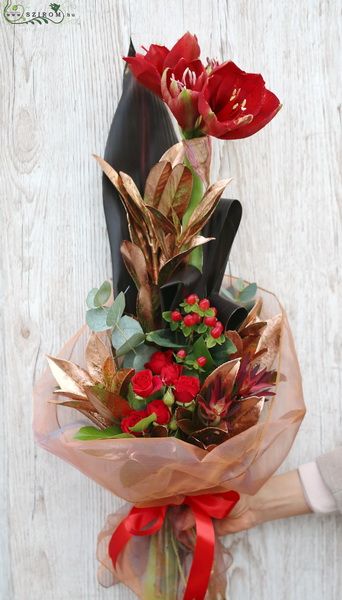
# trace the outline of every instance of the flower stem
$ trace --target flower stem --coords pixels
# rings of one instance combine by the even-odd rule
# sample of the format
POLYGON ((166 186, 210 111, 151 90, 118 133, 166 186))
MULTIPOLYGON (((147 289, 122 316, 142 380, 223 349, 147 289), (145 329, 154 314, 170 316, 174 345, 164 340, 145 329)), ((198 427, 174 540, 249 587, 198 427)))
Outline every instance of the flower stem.
MULTIPOLYGON (((187 209, 183 217, 182 224, 184 229, 188 225, 190 218, 194 211, 200 203, 203 195, 203 184, 201 179, 194 170, 190 162, 185 157, 184 164, 191 170, 193 178, 193 185, 192 192, 189 204, 187 209)), ((196 267, 202 272, 203 260, 203 250, 201 246, 199 246, 192 251, 189 257, 188 265, 189 264, 196 267)))

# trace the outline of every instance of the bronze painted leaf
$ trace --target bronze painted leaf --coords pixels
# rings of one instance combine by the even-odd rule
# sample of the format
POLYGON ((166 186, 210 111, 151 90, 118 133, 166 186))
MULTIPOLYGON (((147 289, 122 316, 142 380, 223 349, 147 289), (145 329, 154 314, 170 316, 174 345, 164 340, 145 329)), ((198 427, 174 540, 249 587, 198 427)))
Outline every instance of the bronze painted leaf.
POLYGON ((184 232, 180 240, 180 244, 187 244, 192 238, 198 234, 206 223, 210 218, 216 207, 225 188, 232 179, 225 179, 217 182, 210 186, 203 197, 201 201, 192 214, 187 227, 184 232))
POLYGON ((128 401, 120 395, 110 394, 108 397, 108 401, 107 406, 112 415, 115 420, 120 420, 128 415, 133 411, 129 405, 128 401))
POLYGON ((125 369, 121 369, 116 373, 114 381, 112 387, 111 392, 116 395, 121 395, 126 396, 128 389, 128 385, 136 370, 129 368, 125 369))
POLYGON ((184 260, 191 252, 195 247, 201 246, 209 242, 215 238, 205 238, 201 236, 197 236, 192 242, 189 247, 189 248, 177 254, 169 260, 165 262, 161 269, 159 273, 158 284, 160 286, 165 284, 170 278, 184 260))
POLYGON ((137 300, 137 317, 145 332, 153 331, 162 327, 160 290, 158 286, 152 283, 147 283, 139 288, 137 300))
POLYGON ((250 397, 238 402, 238 409, 235 413, 231 421, 229 421, 229 429, 231 436, 235 436, 244 431, 255 425, 259 420, 260 416, 264 403, 264 398, 256 397, 250 397))
POLYGON ((162 193, 168 180, 171 173, 172 169, 171 163, 167 161, 160 161, 152 167, 147 178, 145 186, 144 198, 144 202, 152 206, 158 207, 162 193))
POLYGON ((266 350, 263 355, 259 363, 261 368, 271 369, 271 368, 278 353, 279 349, 282 326, 283 321, 282 314, 279 314, 267 321, 267 324, 261 335, 257 349, 258 351, 262 350, 266 350))
POLYGON ((120 195, 127 198, 127 193, 123 184, 121 177, 109 163, 97 155, 93 155, 96 160, 105 174, 118 191, 120 195))
POLYGON ((166 426, 160 425, 154 425, 151 431, 151 437, 167 437, 168 435, 168 430, 166 426))
POLYGON ((113 385, 115 385, 115 378, 117 370, 115 362, 113 358, 114 357, 108 357, 105 361, 103 365, 103 374, 104 386, 108 391, 112 391, 113 385))
POLYGON ((89 401, 92 405, 97 413, 102 417, 110 422, 112 419, 112 415, 111 411, 107 408, 108 397, 110 393, 106 390, 100 386, 88 386, 85 390, 87 397, 89 401))
POLYGON ((183 141, 186 156, 192 167, 196 173, 204 183, 207 188, 210 181, 210 170, 212 149, 211 146, 211 140, 210 136, 203 136, 199 138, 195 138, 183 141))
POLYGON ((217 427, 206 427, 199 431, 197 431, 194 435, 189 437, 187 441, 196 445, 206 450, 211 449, 216 446, 226 441, 230 437, 229 433, 217 427))
POLYGON ((176 166, 178 164, 182 164, 184 160, 185 154, 185 148, 183 142, 178 142, 169 148, 161 157, 160 161, 168 161, 171 163, 172 167, 176 166))
POLYGON ((103 366, 107 359, 111 357, 111 352, 104 342, 101 339, 99 335, 93 332, 90 336, 86 347, 85 354, 87 370, 95 383, 100 383, 104 384, 103 370, 103 366))
POLYGON ((83 369, 77 365, 69 361, 48 355, 47 358, 51 371, 62 391, 71 392, 80 395, 84 395, 84 386, 93 385, 93 381, 89 374, 83 369))
POLYGON ((208 395, 210 395, 211 390, 215 383, 215 380, 219 377, 221 381, 221 390, 224 394, 225 398, 230 398, 234 387, 235 380, 239 370, 240 364, 240 359, 235 359, 225 363, 221 365, 212 372, 205 380, 200 390, 200 394, 203 398, 208 399, 208 395))
POLYGON ((126 267, 137 287, 138 288, 149 283, 149 278, 147 270, 146 260, 143 252, 140 247, 127 240, 122 242, 120 250, 126 267))
POLYGON ((172 170, 160 199, 158 206, 159 211, 168 216, 172 207, 180 219, 183 217, 190 200, 192 191, 193 177, 189 168, 181 164, 177 164, 172 170))
POLYGON ((165 216, 162 212, 156 208, 152 206, 147 205, 146 207, 150 212, 152 214, 156 229, 161 227, 164 233, 170 233, 176 236, 177 232, 174 225, 172 221, 165 216))
POLYGON ((253 307, 249 312, 245 320, 241 325, 240 324, 239 330, 243 330, 245 328, 249 325, 257 321, 261 311, 262 307, 263 301, 261 297, 258 297, 253 307))

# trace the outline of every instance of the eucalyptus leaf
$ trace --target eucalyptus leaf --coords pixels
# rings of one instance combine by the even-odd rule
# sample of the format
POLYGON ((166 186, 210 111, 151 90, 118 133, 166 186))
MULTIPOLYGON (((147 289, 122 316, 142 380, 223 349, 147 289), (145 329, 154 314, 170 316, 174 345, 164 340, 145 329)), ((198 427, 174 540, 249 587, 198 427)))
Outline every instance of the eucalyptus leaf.
POLYGON ((125 296, 123 292, 120 292, 116 298, 112 305, 109 309, 107 317, 107 325, 111 327, 115 326, 121 318, 124 312, 125 308, 125 296))
POLYGON ((251 283, 242 290, 239 295, 238 300, 239 301, 244 302, 248 302, 252 300, 255 296, 257 291, 257 287, 256 283, 251 283))
POLYGON ((98 288, 92 288, 89 292, 86 299, 86 303, 89 309, 94 308, 95 308, 94 299, 95 296, 98 290, 98 288))
POLYGON ((131 432, 141 432, 147 429, 147 428, 152 422, 156 421, 157 417, 156 413, 151 413, 151 414, 137 422, 134 426, 130 427, 131 432))
POLYGON ((74 439, 81 440, 106 439, 112 438, 116 438, 131 437, 130 435, 122 432, 119 426, 115 425, 103 430, 100 430, 92 426, 87 426, 83 427, 75 434, 74 439))
POLYGON ((108 329, 107 320, 108 308, 104 307, 100 307, 102 308, 97 308, 91 309, 86 312, 86 320, 87 324, 91 330, 97 332, 104 331, 108 329))
MULTIPOLYGON (((143 334, 142 328, 140 324, 137 320, 125 315, 119 321, 115 326, 112 335, 112 344, 115 349, 119 349, 136 334, 143 334)), ((143 340, 141 339, 139 343, 143 340)))
POLYGON ((169 348, 177 348, 179 349, 184 348, 184 340, 182 344, 174 341, 174 336, 170 330, 164 329, 157 330, 150 332, 146 335, 146 340, 154 343, 159 346, 169 348))
POLYGON ((116 356, 119 357, 124 355, 136 348, 137 346, 143 342, 145 338, 145 334, 143 333, 135 333, 119 348, 116 351, 116 356))
POLYGON ((146 344, 141 344, 135 348, 135 352, 132 351, 126 354, 124 360, 124 368, 133 368, 137 371, 143 370, 145 368, 145 364, 147 363, 154 352, 156 351, 154 347, 146 344))
POLYGON ((94 303, 95 307, 100 307, 104 305, 108 300, 110 297, 112 289, 111 284, 109 281, 105 281, 100 287, 94 297, 94 303))

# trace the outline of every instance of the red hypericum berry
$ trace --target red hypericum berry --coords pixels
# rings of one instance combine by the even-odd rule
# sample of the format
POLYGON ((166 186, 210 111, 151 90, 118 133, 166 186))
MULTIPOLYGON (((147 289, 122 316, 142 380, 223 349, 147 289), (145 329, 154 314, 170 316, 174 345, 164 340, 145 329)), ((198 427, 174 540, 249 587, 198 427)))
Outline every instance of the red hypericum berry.
POLYGON ((199 303, 199 308, 204 311, 208 310, 210 307, 210 301, 207 299, 201 299, 199 303))
POLYGON ((194 305, 195 304, 199 301, 199 297, 195 294, 190 294, 185 300, 186 303, 190 305, 194 305))
POLYGON ((211 307, 211 309, 214 313, 214 316, 217 316, 217 311, 216 307, 211 307))
POLYGON ((214 316, 212 317, 205 317, 204 320, 204 324, 209 327, 213 327, 215 326, 217 322, 217 318, 214 316))
POLYGON ((188 327, 192 327, 195 325, 196 325, 197 320, 194 314, 187 314, 184 318, 183 323, 184 321, 184 325, 188 327))
POLYGON ((182 321, 182 315, 179 310, 175 310, 171 312, 171 320, 175 322, 179 322, 182 321))
POLYGON ((207 358, 203 356, 199 357, 198 357, 196 361, 200 367, 204 367, 207 362, 207 358))
POLYGON ((196 313, 191 313, 191 315, 194 319, 195 320, 195 324, 198 325, 201 321, 201 316, 196 313))
POLYGON ((183 349, 182 349, 178 351, 176 355, 177 355, 177 357, 181 359, 185 359, 187 355, 186 351, 183 349))
POLYGON ((211 336, 215 339, 219 338, 220 337, 222 333, 222 329, 218 326, 214 326, 216 327, 213 327, 210 333, 211 336))
POLYGON ((217 321, 215 327, 219 327, 221 330, 222 333, 224 329, 224 328, 223 324, 219 321, 217 321))

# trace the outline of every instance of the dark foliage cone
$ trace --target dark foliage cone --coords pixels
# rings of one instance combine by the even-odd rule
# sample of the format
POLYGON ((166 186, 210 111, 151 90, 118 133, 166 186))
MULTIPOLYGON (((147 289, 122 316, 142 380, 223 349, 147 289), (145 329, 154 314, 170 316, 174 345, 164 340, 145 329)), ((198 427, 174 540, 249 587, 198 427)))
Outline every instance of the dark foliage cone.
MULTIPOLYGON (((175 144, 178 140, 166 107, 162 101, 137 82, 126 66, 123 78, 123 91, 110 130, 106 146, 104 159, 118 171, 123 171, 131 176, 142 194, 148 173, 151 168, 168 148, 175 144)), ((126 215, 117 191, 104 174, 103 179, 103 202, 111 252, 113 275, 113 287, 114 295, 129 288, 126 294, 126 312, 135 314, 137 292, 134 284, 124 265, 120 251, 121 241, 129 239, 126 215)), ((135 55, 135 50, 131 41, 129 52, 130 57, 135 55)))

